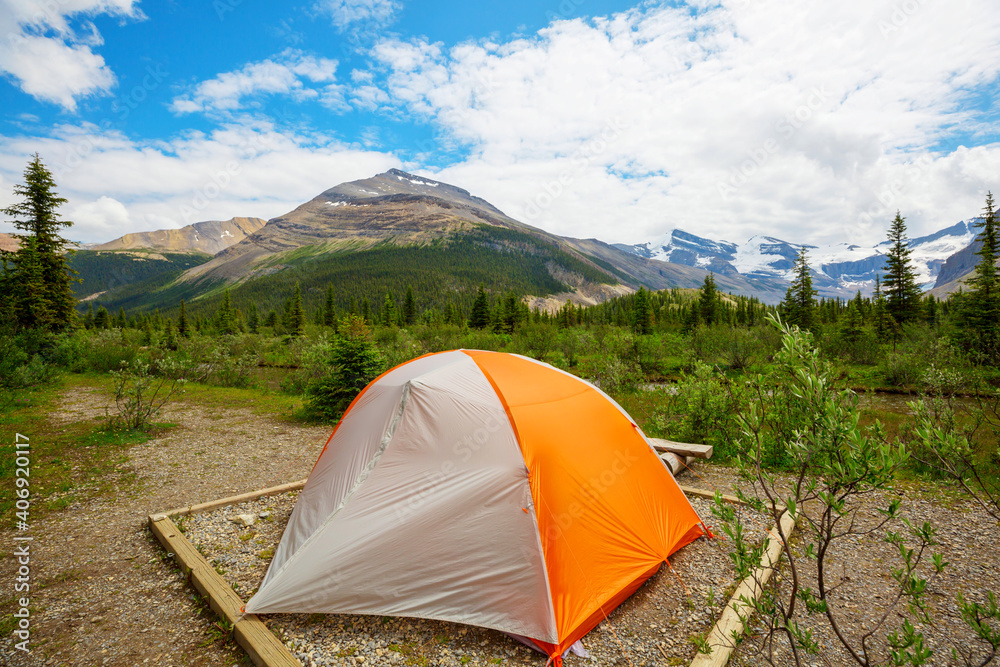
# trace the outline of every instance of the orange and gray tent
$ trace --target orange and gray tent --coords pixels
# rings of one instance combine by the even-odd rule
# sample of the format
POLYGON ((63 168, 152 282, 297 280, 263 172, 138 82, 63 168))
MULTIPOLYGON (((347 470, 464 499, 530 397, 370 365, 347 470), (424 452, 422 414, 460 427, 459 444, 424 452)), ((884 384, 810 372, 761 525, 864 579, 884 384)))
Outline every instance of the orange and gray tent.
POLYGON ((263 582, 246 606, 246 613, 347 613, 427 618, 487 627, 520 637, 551 656, 559 656, 605 618, 660 567, 673 552, 705 533, 703 523, 640 429, 617 403, 591 384, 541 362, 513 354, 458 350, 427 355, 395 367, 369 384, 348 408, 320 455, 300 495, 263 582))

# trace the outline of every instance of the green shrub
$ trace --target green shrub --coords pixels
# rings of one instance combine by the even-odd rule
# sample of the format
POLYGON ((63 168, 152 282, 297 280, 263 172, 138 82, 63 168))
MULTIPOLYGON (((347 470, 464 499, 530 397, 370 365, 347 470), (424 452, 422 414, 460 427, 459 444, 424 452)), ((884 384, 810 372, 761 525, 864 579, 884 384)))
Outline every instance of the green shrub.
POLYGON ((75 373, 86 372, 89 368, 88 349, 92 335, 85 331, 73 331, 58 335, 48 356, 50 363, 75 373))
POLYGON ((183 381, 172 378, 169 369, 152 367, 140 358, 122 364, 121 369, 109 371, 114 379, 114 408, 108 407, 107 414, 109 426, 113 428, 146 429, 183 381))
POLYGON ((331 342, 327 371, 308 388, 307 411, 318 418, 331 421, 339 419, 358 393, 381 373, 385 363, 371 340, 371 334, 363 319, 357 316, 349 316, 338 326, 338 333, 331 342))
POLYGON ((127 330, 110 329, 102 330, 93 331, 88 338, 84 351, 87 369, 94 372, 103 373, 117 370, 135 360, 138 353, 138 345, 130 341, 127 330))
POLYGON ((40 337, 21 333, 17 337, 6 335, 0 336, 0 387, 10 389, 20 389, 50 382, 58 375, 55 367, 46 363, 42 353, 45 342, 40 337))
POLYGON ((635 391, 644 378, 638 364, 633 361, 626 361, 613 354, 606 353, 590 356, 581 366, 581 371, 584 376, 590 379, 606 393, 613 396, 623 392, 635 391))
POLYGON ((653 412, 649 429, 650 435, 682 442, 710 444, 714 446, 716 455, 723 460, 737 455, 733 442, 739 427, 735 417, 741 407, 742 393, 709 365, 697 361, 692 371, 684 376, 678 384, 663 388, 663 399, 660 407, 653 412))
POLYGON ((926 368, 925 360, 916 355, 896 353, 889 353, 879 367, 879 372, 885 382, 890 386, 902 388, 917 386, 926 368))

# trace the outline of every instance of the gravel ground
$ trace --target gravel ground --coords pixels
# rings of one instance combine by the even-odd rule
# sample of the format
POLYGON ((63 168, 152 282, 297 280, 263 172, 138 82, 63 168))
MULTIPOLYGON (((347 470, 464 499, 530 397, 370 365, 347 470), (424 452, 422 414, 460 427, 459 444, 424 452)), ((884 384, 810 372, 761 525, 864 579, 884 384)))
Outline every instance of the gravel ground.
MULTIPOLYGON (((162 418, 179 426, 133 449, 119 467, 113 494, 76 504, 32 524, 32 654, 14 651, 9 636, 0 641, 0 665, 19 667, 42 665, 185 665, 215 667, 248 664, 243 653, 224 641, 183 577, 149 533, 145 519, 150 513, 272 486, 306 477, 331 429, 293 425, 236 408, 175 403, 162 418)), ((686 665, 694 651, 688 635, 705 633, 721 605, 722 592, 732 583, 725 541, 699 540, 677 553, 671 563, 685 586, 670 571, 662 570, 583 640, 593 663, 569 656, 567 665, 686 665), (715 593, 715 604, 708 609, 709 589, 715 593)), ((527 664, 544 665, 543 657, 495 632, 444 623, 379 617, 267 616, 267 620, 307 664, 527 664)), ((904 515, 934 524, 951 566, 928 587, 934 626, 926 628, 929 645, 937 651, 930 664, 951 664, 947 653, 952 641, 967 646, 969 634, 956 616, 955 594, 981 600, 986 590, 1000 591, 1000 527, 951 490, 927 483, 904 485, 904 515)), ((237 528, 223 518, 203 529, 196 524, 213 520, 193 516, 185 527, 193 535, 207 534, 205 549, 246 597, 259 583, 293 501, 292 493, 285 498, 265 499, 250 507, 260 518, 250 530, 237 528)), ((899 557, 877 537, 846 541, 833 556, 841 586, 836 595, 849 635, 881 614, 890 591, 888 572, 899 557)), ((92 391, 68 392, 53 418, 67 423, 104 414, 107 397, 92 391)), ((0 614, 11 614, 15 571, 12 531, 4 525, 0 529, 0 614)), ((727 467, 699 464, 679 479, 683 484, 729 491, 734 476, 727 467)), ((810 665, 849 665, 821 623, 813 625, 826 654, 810 665)), ((760 638, 753 635, 738 650, 735 665, 759 665, 760 638)), ((708 524, 713 524, 704 501, 693 501, 708 524)), ((865 501, 869 521, 880 498, 874 496, 865 501)))
MULTIPOLYGON (((128 459, 120 464, 111 495, 75 504, 31 523, 31 654, 14 650, 10 636, 0 639, 0 666, 33 667, 40 665, 127 666, 146 665, 216 667, 246 664, 243 651, 220 640, 211 616, 206 615, 181 574, 150 533, 146 521, 150 513, 272 486, 306 477, 330 431, 329 426, 304 427, 261 417, 241 408, 193 406, 175 402, 161 418, 179 426, 128 451, 128 459)), ((109 397, 94 391, 67 392, 51 419, 68 423, 102 415, 109 397)), ((0 616, 11 614, 15 571, 13 532, 5 525, 0 530, 0 616)), ((77 482, 81 487, 89 482, 82 472, 77 482)))
MULTIPOLYGON (((569 655, 564 664, 637 665, 688 664, 696 650, 688 637, 705 635, 725 602, 724 593, 735 575, 723 541, 701 539, 683 548, 670 559, 673 571, 663 568, 582 641, 592 660, 569 655)), ((367 664, 428 664, 434 665, 545 664, 546 657, 496 631, 436 621, 352 615, 299 615, 279 614, 261 616, 268 625, 279 632, 287 647, 308 667, 367 664)), ((186 535, 246 601, 260 584, 293 507, 296 492, 260 499, 185 518, 182 525, 186 535), (244 526, 232 519, 247 514, 257 518, 252 526, 244 526)), ((759 542, 768 528, 764 516, 744 511, 750 534, 759 542)), ((691 503, 708 524, 712 523, 709 500, 694 497, 691 503)))
MULTIPOLYGON (((886 633, 897 630, 906 617, 925 635, 925 646, 934 651, 928 665, 980 665, 989 654, 962 619, 955 599, 960 592, 967 601, 985 603, 987 590, 1000 595, 1000 528, 986 514, 954 489, 923 483, 901 483, 892 493, 876 493, 861 499, 858 528, 874 527, 881 517, 877 510, 886 506, 892 494, 900 496, 903 502, 899 520, 892 521, 883 530, 864 536, 847 538, 832 548, 828 558, 827 587, 836 589, 830 596, 838 625, 849 642, 860 652, 860 638, 872 628, 876 620, 888 613, 887 627, 871 639, 873 664, 887 664, 886 633), (920 623, 908 610, 905 601, 889 609, 899 588, 890 571, 903 565, 898 548, 884 540, 885 529, 907 535, 904 518, 916 525, 928 522, 937 530, 936 539, 940 544, 931 551, 945 554, 948 565, 940 576, 934 576, 929 554, 917 573, 929 580, 925 597, 929 609, 931 624, 920 623), (972 651, 971 655, 978 658, 969 663, 952 658, 952 648, 972 651)), ((857 664, 840 642, 823 615, 801 618, 801 626, 812 630, 821 648, 823 659, 806 657, 805 664, 841 666, 857 664)), ((736 654, 733 665, 759 665, 766 646, 763 636, 752 632, 736 654)), ((817 587, 815 561, 801 556, 805 546, 805 531, 800 530, 793 539, 793 549, 798 554, 803 586, 817 587)), ((785 643, 777 642, 776 664, 794 664, 785 643)), ((786 586, 791 580, 789 565, 784 561, 780 571, 782 585, 786 586)))

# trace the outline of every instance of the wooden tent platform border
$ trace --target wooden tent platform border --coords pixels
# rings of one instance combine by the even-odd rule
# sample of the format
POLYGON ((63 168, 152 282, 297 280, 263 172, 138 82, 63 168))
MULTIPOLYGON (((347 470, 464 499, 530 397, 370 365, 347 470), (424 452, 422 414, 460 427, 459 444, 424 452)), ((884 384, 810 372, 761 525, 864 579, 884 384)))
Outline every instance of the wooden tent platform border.
MULTIPOLYGON (((208 601, 210 607, 221 618, 234 626, 234 638, 258 667, 302 667, 300 663, 255 614, 246 614, 240 620, 240 610, 245 603, 181 532, 171 518, 209 511, 272 495, 303 489, 306 479, 270 488, 152 514, 148 517, 150 528, 165 549, 170 553, 194 586, 208 601)), ((735 647, 735 640, 745 629, 739 617, 743 606, 740 596, 756 599, 776 566, 781 550, 776 526, 769 531, 770 544, 756 571, 738 585, 719 620, 710 632, 707 640, 712 649, 711 655, 697 654, 689 667, 721 667, 726 665, 735 647)), ((681 486, 685 494, 714 499, 715 492, 704 489, 681 486)), ((781 520, 782 531, 789 537, 795 521, 784 511, 781 520)), ((723 499, 728 503, 744 505, 736 496, 723 494, 723 499)))
POLYGON ((224 580, 176 526, 171 517, 209 511, 270 495, 275 495, 301 489, 305 483, 305 479, 300 481, 204 503, 153 514, 149 516, 149 527, 165 549, 170 553, 194 586, 208 601, 210 606, 221 618, 234 626, 234 638, 258 667, 302 667, 300 663, 255 614, 247 614, 240 620, 240 611, 244 603, 228 582, 224 580))

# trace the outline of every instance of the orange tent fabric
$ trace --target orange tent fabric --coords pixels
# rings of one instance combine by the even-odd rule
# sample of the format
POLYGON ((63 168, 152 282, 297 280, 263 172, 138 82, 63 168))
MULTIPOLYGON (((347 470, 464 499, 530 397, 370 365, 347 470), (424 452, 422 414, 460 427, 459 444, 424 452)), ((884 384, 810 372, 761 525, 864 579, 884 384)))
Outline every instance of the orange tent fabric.
POLYGON ((707 532, 696 513, 637 425, 619 405, 592 384, 540 362, 513 354, 457 350, 423 356, 394 368, 371 383, 350 406, 322 452, 301 495, 263 582, 245 609, 249 612, 302 612, 357 613, 425 617, 484 626, 527 638, 550 656, 559 656, 601 621, 660 567, 673 552, 707 532))
POLYGON ((520 356, 488 352, 467 352, 495 387, 514 426, 530 476, 560 640, 558 644, 544 646, 550 654, 559 654, 591 630, 659 568, 669 555, 703 534, 701 521, 665 466, 627 414, 602 392, 572 376, 520 356))

